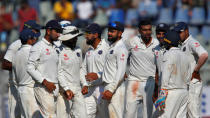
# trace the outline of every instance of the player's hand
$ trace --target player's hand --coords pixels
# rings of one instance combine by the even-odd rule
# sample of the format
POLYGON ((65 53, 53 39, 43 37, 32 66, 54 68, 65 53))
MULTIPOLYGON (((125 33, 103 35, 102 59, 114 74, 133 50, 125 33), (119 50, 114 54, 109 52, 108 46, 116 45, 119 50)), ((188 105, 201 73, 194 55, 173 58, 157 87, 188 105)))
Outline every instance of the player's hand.
POLYGON ((128 78, 127 74, 125 72, 124 77, 124 79, 128 78))
POLYGON ((65 90, 65 95, 67 99, 67 100, 71 100, 74 96, 73 92, 71 90, 67 90, 66 92, 65 90))
POLYGON ((56 88, 55 84, 51 82, 48 82, 45 78, 42 83, 47 89, 51 94, 56 88))
POLYGON ((86 95, 88 92, 88 86, 84 86, 82 89, 82 91, 81 91, 83 95, 86 95))
POLYGON ((192 74, 192 76, 191 80, 194 78, 199 80, 200 81, 201 81, 200 74, 198 71, 194 71, 192 74))
POLYGON ((90 82, 98 79, 98 77, 97 73, 92 73, 94 72, 90 73, 89 73, 85 76, 86 80, 90 82))
POLYGON ((113 93, 108 90, 106 90, 106 91, 101 94, 103 94, 102 99, 109 100, 110 101, 113 95, 113 93))
POLYGON ((156 102, 155 103, 155 107, 158 108, 159 106, 160 111, 164 111, 165 107, 165 102, 168 94, 168 90, 166 89, 161 89, 159 93, 159 96, 156 102))

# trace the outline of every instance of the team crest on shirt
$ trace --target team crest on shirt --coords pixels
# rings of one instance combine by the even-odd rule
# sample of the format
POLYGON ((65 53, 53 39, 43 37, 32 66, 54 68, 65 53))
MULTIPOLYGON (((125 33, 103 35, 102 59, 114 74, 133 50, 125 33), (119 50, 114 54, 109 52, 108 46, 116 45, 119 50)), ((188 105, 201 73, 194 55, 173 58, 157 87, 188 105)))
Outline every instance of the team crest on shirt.
POLYGON ((46 49, 46 55, 50 55, 50 53, 49 49, 46 49))
POLYGON ((99 50, 98 53, 100 55, 104 52, 101 50, 99 50))
POLYGON ((111 49, 110 54, 113 54, 114 50, 112 50, 111 49))
POLYGON ((78 52, 77 51, 77 56, 80 57, 80 53, 78 52))
POLYGON ((184 53, 186 51, 186 47, 184 47, 183 50, 184 53))
POLYGON ((67 54, 64 54, 64 60, 69 60, 69 58, 67 54))

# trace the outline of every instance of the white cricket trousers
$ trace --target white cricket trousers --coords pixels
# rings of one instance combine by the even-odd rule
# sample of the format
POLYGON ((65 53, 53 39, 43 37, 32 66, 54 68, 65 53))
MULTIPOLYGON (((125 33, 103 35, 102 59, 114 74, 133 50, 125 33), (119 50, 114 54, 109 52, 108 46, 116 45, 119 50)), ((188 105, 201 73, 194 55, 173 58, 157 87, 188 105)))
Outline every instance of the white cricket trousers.
MULTIPOLYGON (((143 118, 150 118, 152 117, 153 109, 153 103, 152 98, 154 90, 155 81, 153 77, 150 77, 146 82, 142 82, 137 80, 128 80, 128 84, 126 88, 126 93, 125 98, 126 96, 125 103, 125 113, 124 118, 137 118, 138 114, 138 109, 141 103, 142 105, 143 103, 142 108, 143 106, 142 110, 143 118)), ((129 78, 131 79, 132 77, 133 76, 129 76, 129 78)))
POLYGON ((8 99, 9 114, 9 117, 12 118, 19 118, 21 117, 21 113, 20 108, 21 108, 19 103, 21 102, 19 102, 18 91, 16 85, 12 84, 9 84, 8 99))
POLYGON ((58 95, 57 102, 57 111, 56 109, 57 118, 70 118, 70 109, 71 105, 68 103, 71 102, 67 100, 63 94, 63 91, 61 94, 61 90, 58 95))
POLYGON ((53 92, 54 93, 49 93, 44 85, 37 83, 35 83, 34 91, 35 97, 37 101, 39 108, 43 117, 46 118, 56 118, 56 107, 57 101, 58 91, 59 89, 58 84, 55 84, 56 88, 53 92))
POLYGON ((165 103, 165 109, 163 113, 158 117, 160 118, 186 118, 187 114, 187 105, 188 97, 188 93, 187 89, 171 89, 167 91, 169 92, 168 93, 165 103))
POLYGON ((21 108, 21 113, 23 117, 24 118, 41 118, 41 114, 34 95, 34 89, 32 85, 32 87, 24 86, 19 86, 18 89, 19 94, 21 103, 22 110, 21 108))
POLYGON ((187 112, 189 117, 192 118, 200 118, 201 116, 201 96, 203 87, 202 85, 202 81, 198 81, 197 79, 193 79, 190 83, 189 88, 189 95, 188 108, 187 112))

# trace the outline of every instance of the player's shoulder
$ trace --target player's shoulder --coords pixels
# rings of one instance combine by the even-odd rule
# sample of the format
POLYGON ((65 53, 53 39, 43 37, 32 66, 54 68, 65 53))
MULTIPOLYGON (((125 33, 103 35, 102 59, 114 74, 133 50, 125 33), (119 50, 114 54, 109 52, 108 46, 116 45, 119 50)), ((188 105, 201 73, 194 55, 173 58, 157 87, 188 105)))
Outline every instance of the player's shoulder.
POLYGON ((13 42, 9 45, 9 49, 13 49, 16 50, 21 47, 22 44, 19 38, 18 40, 17 40, 13 42))

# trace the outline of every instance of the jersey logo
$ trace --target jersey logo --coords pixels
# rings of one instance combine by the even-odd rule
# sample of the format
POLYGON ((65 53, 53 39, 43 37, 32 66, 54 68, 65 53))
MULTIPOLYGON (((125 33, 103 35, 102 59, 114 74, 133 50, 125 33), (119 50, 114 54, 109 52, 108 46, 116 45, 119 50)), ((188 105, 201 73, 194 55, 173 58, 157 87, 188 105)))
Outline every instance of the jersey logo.
POLYGON ((158 58, 158 51, 155 51, 156 58, 158 58))
POLYGON ((80 53, 77 52, 77 56, 80 57, 80 53))
POLYGON ((121 58, 119 59, 123 61, 124 61, 124 58, 125 54, 122 54, 121 58))
POLYGON ((50 55, 50 53, 49 49, 46 49, 46 55, 50 55))
POLYGON ((134 49, 134 51, 138 51, 138 45, 136 45, 134 49))
POLYGON ((64 60, 69 60, 69 56, 68 58, 67 54, 64 54, 64 60))
POLYGON ((184 53, 186 51, 186 47, 184 47, 183 50, 184 53))
POLYGON ((195 44, 195 47, 199 47, 201 45, 197 42, 193 43, 195 44))
POLYGON ((98 53, 100 55, 104 52, 101 50, 99 50, 98 53))
POLYGON ((111 49, 110 54, 113 54, 114 50, 112 50, 111 49))

